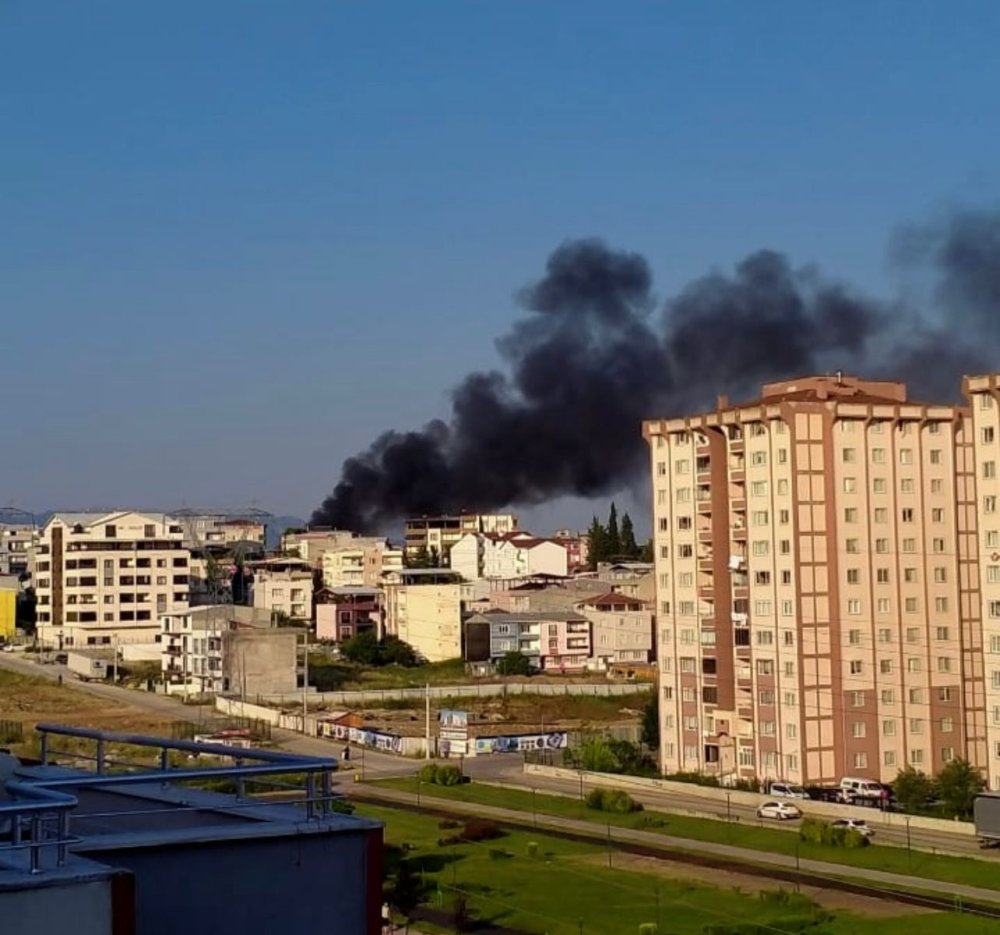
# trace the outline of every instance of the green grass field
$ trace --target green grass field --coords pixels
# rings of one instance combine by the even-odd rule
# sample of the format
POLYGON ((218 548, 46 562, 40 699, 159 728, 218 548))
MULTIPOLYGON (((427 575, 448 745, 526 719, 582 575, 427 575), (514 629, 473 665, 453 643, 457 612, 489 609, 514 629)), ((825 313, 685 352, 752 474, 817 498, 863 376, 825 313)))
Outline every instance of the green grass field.
POLYGON ((623 869, 608 866, 606 850, 597 845, 569 842, 535 833, 511 832, 494 842, 439 845, 439 840, 455 832, 440 829, 438 820, 396 809, 359 805, 358 813, 385 822, 387 843, 408 848, 406 853, 424 881, 427 904, 448 909, 457 894, 464 894, 475 917, 530 932, 557 935, 637 933, 641 924, 659 922, 660 935, 701 935, 708 926, 731 927, 751 923, 765 926, 763 933, 798 931, 811 935, 939 935, 968 935, 997 931, 998 924, 952 913, 904 914, 876 918, 821 909, 805 897, 775 888, 762 894, 623 869))
MULTIPOLYGON (((578 799, 534 793, 526 789, 503 788, 473 782, 451 787, 421 785, 421 794, 517 810, 530 817, 534 809, 539 814, 585 820, 597 824, 640 829, 693 840, 728 844, 753 850, 791 855, 863 869, 873 869, 986 888, 1000 891, 1000 865, 994 860, 941 856, 895 847, 875 845, 866 849, 850 850, 800 842, 797 833, 754 825, 648 811, 626 815, 616 815, 586 809, 578 799)), ((416 792, 417 782, 415 776, 399 779, 383 780, 374 784, 411 792, 416 792)))

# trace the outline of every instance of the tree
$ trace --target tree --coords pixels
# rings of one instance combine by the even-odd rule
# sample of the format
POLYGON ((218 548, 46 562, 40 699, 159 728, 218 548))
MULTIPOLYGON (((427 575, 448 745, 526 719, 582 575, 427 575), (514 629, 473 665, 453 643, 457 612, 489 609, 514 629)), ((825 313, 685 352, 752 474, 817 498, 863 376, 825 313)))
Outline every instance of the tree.
POLYGON ((595 570, 600 562, 606 561, 608 557, 607 532, 595 515, 588 531, 588 562, 591 570, 595 570))
POLYGON ((640 552, 639 547, 635 539, 633 523, 628 513, 625 513, 622 518, 620 536, 620 546, 622 555, 627 558, 635 560, 638 559, 640 552))
POLYGON ((501 658, 497 664, 497 671, 499 675, 520 676, 529 676, 532 672, 532 665, 530 659, 525 655, 516 651, 509 651, 501 658))
POLYGON ((641 742, 648 747, 654 749, 659 749, 659 722, 658 699, 654 691, 644 708, 641 726, 641 742))
POLYGON ((923 808, 932 797, 934 792, 934 785, 931 779, 924 773, 908 765, 905 769, 900 770, 892 784, 895 797, 905 811, 915 811, 923 808))
POLYGON ((413 568, 426 568, 431 566, 431 559, 426 545, 421 545, 412 556, 406 554, 405 561, 406 567, 413 568))
POLYGON ((652 540, 648 540, 641 548, 639 555, 639 560, 646 563, 652 563, 654 559, 653 556, 653 544, 652 540))
POLYGON ((374 666, 379 664, 380 658, 380 651, 379 642, 374 632, 370 631, 363 631, 341 643, 340 650, 342 656, 350 661, 361 665, 374 666))
POLYGON ((36 610, 37 600, 34 588, 28 586, 17 598, 15 613, 15 626, 21 629, 27 634, 34 634, 36 630, 36 610))
POLYGON ((415 651, 411 646, 394 635, 384 636, 378 647, 377 657, 380 664, 386 665, 393 664, 408 667, 412 667, 418 665, 418 659, 415 651))
POLYGON ((606 531, 608 557, 613 559, 621 556, 622 552, 622 547, 617 515, 616 504, 612 502, 610 508, 606 531))
POLYGON ((609 744, 604 738, 595 735, 584 740, 577 751, 576 760, 578 768, 589 771, 615 773, 620 771, 620 764, 609 744))
POLYGON ((429 551, 428 562, 428 567, 435 568, 441 567, 441 559, 439 551, 436 546, 431 546, 429 551))
POLYGON ((965 759, 960 758, 949 761, 937 775, 936 782, 938 795, 947 812, 954 817, 967 818, 971 816, 975 798, 985 787, 985 783, 980 772, 965 759))

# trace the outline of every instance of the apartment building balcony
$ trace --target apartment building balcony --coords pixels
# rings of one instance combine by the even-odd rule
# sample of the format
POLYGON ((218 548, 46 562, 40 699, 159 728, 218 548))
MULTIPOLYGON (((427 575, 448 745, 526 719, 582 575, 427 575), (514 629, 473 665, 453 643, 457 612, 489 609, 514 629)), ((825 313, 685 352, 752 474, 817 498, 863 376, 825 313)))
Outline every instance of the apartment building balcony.
POLYGON ((745 525, 734 523, 731 527, 731 535, 734 542, 746 544, 747 539, 747 530, 745 525))
POLYGON ((182 646, 170 644, 163 648, 162 652, 170 656, 177 657, 182 655, 182 646))

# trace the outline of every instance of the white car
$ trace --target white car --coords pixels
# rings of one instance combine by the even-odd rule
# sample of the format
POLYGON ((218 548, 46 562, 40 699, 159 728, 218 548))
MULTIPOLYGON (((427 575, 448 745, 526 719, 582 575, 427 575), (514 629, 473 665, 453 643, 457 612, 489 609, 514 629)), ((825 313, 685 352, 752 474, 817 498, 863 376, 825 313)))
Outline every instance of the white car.
POLYGON ((804 787, 800 785, 789 783, 772 783, 768 792, 771 796, 789 799, 800 799, 804 800, 810 798, 804 787))
POLYGON ((869 838, 874 836, 874 832, 867 824, 864 819, 856 818, 846 818, 842 819, 837 819, 831 822, 831 827, 840 827, 849 828, 856 831, 864 836, 869 838))
POLYGON ((796 806, 788 802, 772 801, 764 803, 757 808, 756 812, 757 818, 770 818, 778 820, 787 820, 796 819, 802 817, 802 811, 796 806))

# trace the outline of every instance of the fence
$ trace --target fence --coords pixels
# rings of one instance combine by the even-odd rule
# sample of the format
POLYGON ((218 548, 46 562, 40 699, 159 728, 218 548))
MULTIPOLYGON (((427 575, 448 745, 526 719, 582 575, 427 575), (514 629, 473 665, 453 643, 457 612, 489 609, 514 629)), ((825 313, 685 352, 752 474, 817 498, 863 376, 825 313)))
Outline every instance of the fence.
MULTIPOLYGON (((478 698, 520 695, 600 697, 618 697, 652 692, 654 685, 647 682, 588 683, 582 682, 553 683, 529 681, 510 683, 477 683, 469 685, 448 685, 413 688, 380 689, 345 691, 309 692, 308 699, 315 703, 333 703, 351 709, 373 703, 404 699, 423 700, 429 695, 431 699, 478 698)), ((302 692, 291 694, 258 696, 258 699, 278 703, 301 702, 302 692)))

